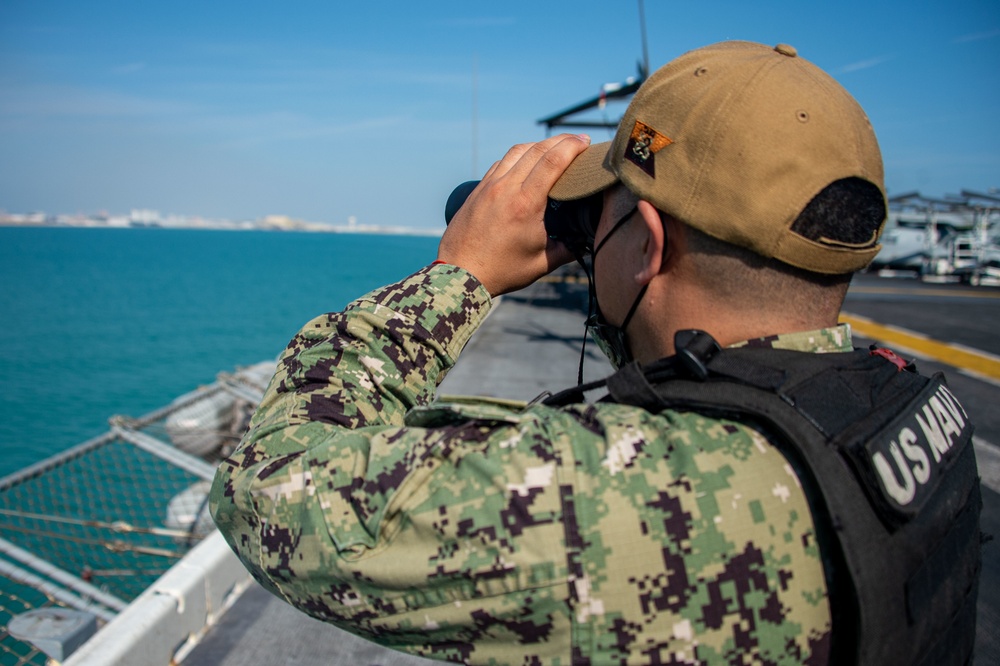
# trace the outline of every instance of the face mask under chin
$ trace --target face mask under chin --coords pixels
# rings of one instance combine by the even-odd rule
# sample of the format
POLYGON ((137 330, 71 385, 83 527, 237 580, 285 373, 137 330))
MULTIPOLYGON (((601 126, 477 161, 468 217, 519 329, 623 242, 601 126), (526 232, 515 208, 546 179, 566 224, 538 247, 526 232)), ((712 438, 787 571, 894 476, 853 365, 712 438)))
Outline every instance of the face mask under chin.
POLYGON ((586 323, 587 328, 595 342, 608 359, 615 371, 634 360, 627 340, 626 329, 646 291, 646 286, 643 286, 633 303, 621 326, 614 325, 607 321, 596 301, 596 292, 593 298, 593 307, 594 313, 589 316, 586 323))
POLYGON ((624 333, 620 328, 604 322, 600 315, 595 314, 587 319, 587 328, 591 337, 601 351, 608 359, 615 370, 619 369, 632 359, 626 342, 624 333))

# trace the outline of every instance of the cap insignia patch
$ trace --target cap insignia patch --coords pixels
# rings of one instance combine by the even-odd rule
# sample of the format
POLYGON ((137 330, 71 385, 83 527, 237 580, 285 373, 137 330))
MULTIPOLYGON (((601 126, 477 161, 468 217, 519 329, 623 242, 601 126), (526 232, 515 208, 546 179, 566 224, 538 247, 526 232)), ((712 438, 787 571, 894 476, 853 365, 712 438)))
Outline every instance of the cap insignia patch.
POLYGON ((636 165, 651 177, 655 177, 654 155, 660 150, 674 141, 640 121, 636 121, 633 128, 625 150, 624 158, 636 165))

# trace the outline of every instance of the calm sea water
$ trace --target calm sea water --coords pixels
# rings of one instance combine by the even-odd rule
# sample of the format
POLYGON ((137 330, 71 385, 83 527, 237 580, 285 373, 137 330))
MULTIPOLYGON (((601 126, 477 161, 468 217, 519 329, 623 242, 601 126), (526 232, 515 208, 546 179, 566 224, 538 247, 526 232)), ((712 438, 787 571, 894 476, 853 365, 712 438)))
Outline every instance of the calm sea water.
POLYGON ((139 416, 214 378, 218 372, 276 357, 302 324, 318 314, 338 309, 366 291, 406 276, 434 259, 438 239, 425 237, 142 229, 0 228, 0 451, 0 477, 103 432, 112 414, 139 416))

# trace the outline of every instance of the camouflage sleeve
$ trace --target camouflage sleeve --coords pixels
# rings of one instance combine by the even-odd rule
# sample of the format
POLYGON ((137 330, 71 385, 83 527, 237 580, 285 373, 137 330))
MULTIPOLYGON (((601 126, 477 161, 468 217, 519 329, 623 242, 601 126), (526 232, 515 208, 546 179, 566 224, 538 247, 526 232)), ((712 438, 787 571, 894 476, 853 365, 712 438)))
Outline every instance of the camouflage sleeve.
POLYGON ((329 313, 309 321, 291 341, 279 359, 277 369, 251 421, 249 430, 237 450, 222 466, 217 480, 226 487, 224 498, 234 503, 220 502, 216 509, 219 522, 236 519, 255 506, 238 504, 242 497, 249 499, 263 479, 288 472, 286 466, 310 452, 309 464, 350 478, 358 470, 342 464, 368 453, 367 437, 385 428, 402 426, 405 414, 412 408, 430 402, 438 385, 490 308, 490 296, 470 274, 453 266, 430 266, 400 282, 368 294, 349 304, 343 312, 329 313))
POLYGON ((401 425, 406 411, 431 400, 438 385, 491 307, 489 295, 471 275, 453 266, 431 266, 420 271, 409 278, 366 295, 348 305, 344 312, 327 313, 308 322, 289 344, 279 360, 278 369, 251 423, 250 443, 289 426, 316 422, 351 429, 380 425, 401 425))

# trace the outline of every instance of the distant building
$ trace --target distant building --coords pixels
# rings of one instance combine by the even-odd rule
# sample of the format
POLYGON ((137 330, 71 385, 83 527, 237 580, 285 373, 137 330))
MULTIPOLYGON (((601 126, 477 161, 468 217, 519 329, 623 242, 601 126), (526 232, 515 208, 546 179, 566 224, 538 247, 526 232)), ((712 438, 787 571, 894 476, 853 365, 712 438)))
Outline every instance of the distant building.
POLYGON ((132 209, 129 216, 130 226, 161 226, 161 217, 158 211, 146 209, 132 209))
POLYGON ((261 220, 261 228, 280 230, 297 230, 303 228, 303 222, 284 215, 268 215, 261 220))
POLYGON ((24 214, 12 213, 7 213, 0 210, 0 224, 14 226, 40 226, 53 222, 44 212, 33 212, 24 214))

